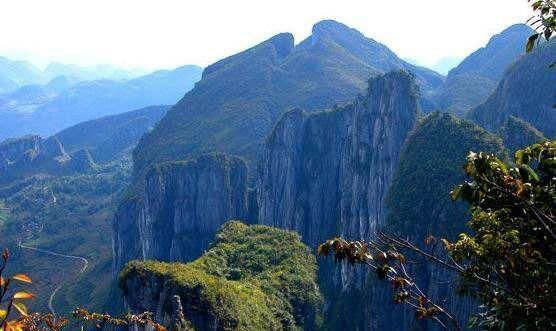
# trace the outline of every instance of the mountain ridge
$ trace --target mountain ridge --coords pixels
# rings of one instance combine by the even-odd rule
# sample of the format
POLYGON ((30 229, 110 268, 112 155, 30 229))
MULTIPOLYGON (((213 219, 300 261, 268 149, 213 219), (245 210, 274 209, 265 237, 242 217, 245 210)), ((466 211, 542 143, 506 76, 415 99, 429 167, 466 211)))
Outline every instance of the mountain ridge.
POLYGON ((381 44, 338 22, 327 20, 315 24, 312 35, 295 45, 293 37, 290 33, 279 34, 250 48, 208 66, 196 86, 170 110, 157 129, 144 137, 134 152, 135 178, 139 177, 153 164, 187 157, 191 155, 212 151, 228 153, 245 157, 251 168, 257 167, 254 163, 260 153, 263 141, 281 115, 289 109, 298 107, 311 111, 330 108, 337 104, 347 104, 359 93, 364 91, 370 78, 394 69, 413 71, 426 95, 432 88, 441 85, 442 76, 429 70, 413 66, 403 61, 381 44), (361 55, 366 48, 376 53, 377 57, 361 55))

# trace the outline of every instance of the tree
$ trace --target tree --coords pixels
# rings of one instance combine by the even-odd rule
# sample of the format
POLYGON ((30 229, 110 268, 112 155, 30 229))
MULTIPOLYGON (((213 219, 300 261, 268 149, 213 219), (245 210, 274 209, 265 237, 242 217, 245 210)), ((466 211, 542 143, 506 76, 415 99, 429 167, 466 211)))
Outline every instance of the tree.
POLYGON ((458 323, 450 312, 432 299, 427 297, 415 282, 407 267, 408 256, 420 256, 454 273, 459 279, 458 293, 466 294, 476 298, 482 303, 482 311, 471 319, 471 324, 484 330, 547 330, 556 328, 556 322, 553 318, 556 312, 556 191, 556 141, 545 141, 515 152, 514 164, 509 165, 488 153, 470 153, 463 169, 471 180, 456 187, 451 193, 452 199, 470 203, 471 219, 468 224, 470 232, 461 234, 456 242, 429 237, 424 240, 432 249, 422 248, 406 239, 380 232, 369 242, 349 242, 340 238, 329 240, 318 248, 318 255, 334 254, 336 260, 367 264, 375 270, 379 279, 387 279, 392 282, 395 302, 407 304, 414 307, 418 318, 431 318, 447 329, 460 329, 458 323), (443 247, 439 253, 436 247, 443 247))
POLYGON ((529 25, 536 31, 529 38, 526 45, 526 52, 531 52, 537 43, 544 38, 547 41, 556 34, 556 1, 552 0, 528 0, 535 14, 528 20, 529 25))

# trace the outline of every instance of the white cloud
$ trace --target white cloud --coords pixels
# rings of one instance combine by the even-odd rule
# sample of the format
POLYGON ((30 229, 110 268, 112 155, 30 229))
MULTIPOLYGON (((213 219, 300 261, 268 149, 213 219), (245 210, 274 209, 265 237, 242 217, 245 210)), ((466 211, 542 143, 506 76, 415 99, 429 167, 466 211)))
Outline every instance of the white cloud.
POLYGON ((303 0, 260 1, 242 0, 222 1, 210 0, 49 0, 0 0, 0 54, 22 56, 44 62, 55 60, 71 63, 86 64, 110 63, 127 67, 168 68, 189 63, 206 65, 253 45, 280 32, 293 32, 298 42, 310 34, 312 24, 322 19, 331 18, 342 22, 387 45, 400 55, 430 65, 444 57, 462 57, 486 43, 490 36, 517 22, 523 22, 530 14, 526 0, 380 0, 303 0))

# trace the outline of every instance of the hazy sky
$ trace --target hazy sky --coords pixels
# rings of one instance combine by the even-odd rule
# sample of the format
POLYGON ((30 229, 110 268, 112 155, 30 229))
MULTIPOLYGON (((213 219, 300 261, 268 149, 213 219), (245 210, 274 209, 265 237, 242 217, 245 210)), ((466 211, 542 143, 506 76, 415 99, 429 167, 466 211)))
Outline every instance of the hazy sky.
POLYGON ((293 32, 297 43, 309 35, 313 24, 320 20, 330 18, 342 22, 387 45, 401 57, 415 60, 425 65, 431 65, 444 57, 462 57, 486 43, 491 35, 499 32, 511 24, 524 21, 531 15, 526 0, 284 0, 278 1, 210 0, 0 0, 0 55, 31 60, 41 65, 54 60, 85 65, 107 63, 127 67, 168 68, 186 64, 206 65, 251 46, 280 32, 293 32))

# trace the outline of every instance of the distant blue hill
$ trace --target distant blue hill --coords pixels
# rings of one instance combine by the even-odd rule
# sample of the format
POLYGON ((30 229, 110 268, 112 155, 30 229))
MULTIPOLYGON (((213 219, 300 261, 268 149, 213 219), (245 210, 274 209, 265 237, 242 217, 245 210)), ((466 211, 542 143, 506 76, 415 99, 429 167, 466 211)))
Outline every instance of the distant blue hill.
POLYGON ((9 93, 24 85, 44 83, 46 80, 41 71, 30 63, 25 61, 14 61, 0 56, 0 94, 9 93))
POLYGON ((172 70, 164 70, 158 71, 126 81, 100 80, 78 82, 67 77, 59 77, 45 85, 37 85, 25 86, 9 94, 0 95, 0 139, 32 134, 47 136, 80 122, 144 107, 151 105, 174 104, 190 90, 201 77, 202 68, 195 66, 185 66, 172 70))
POLYGON ((499 34, 492 37, 486 46, 477 50, 464 59, 458 66, 449 71, 445 84, 438 90, 433 98, 439 109, 451 112, 461 117, 468 111, 485 101, 495 89, 505 70, 513 63, 524 54, 526 40, 532 32, 531 28, 523 24, 516 24, 506 29, 499 34))

